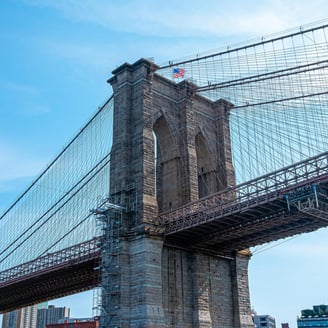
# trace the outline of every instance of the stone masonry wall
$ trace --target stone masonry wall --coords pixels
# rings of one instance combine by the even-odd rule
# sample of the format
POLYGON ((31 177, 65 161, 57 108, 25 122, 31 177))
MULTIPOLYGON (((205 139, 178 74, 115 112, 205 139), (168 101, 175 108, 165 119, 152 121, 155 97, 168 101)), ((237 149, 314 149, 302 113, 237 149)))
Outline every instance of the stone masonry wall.
POLYGON ((159 210, 161 212, 173 209, 212 193, 216 192, 234 184, 234 173, 231 160, 231 153, 229 127, 229 114, 228 109, 233 105, 223 100, 214 103, 209 100, 194 93, 195 86, 189 82, 184 81, 177 85, 155 74, 152 82, 153 96, 153 121, 158 141, 157 172, 157 177, 160 182, 157 188, 157 195, 159 210), (201 159, 197 158, 204 150, 197 146, 196 138, 199 134, 206 148, 208 156, 207 161, 202 163, 202 167, 197 166, 201 159), (206 194, 200 195, 198 186, 200 177, 207 183, 206 194), (160 120, 165 121, 165 128, 161 125, 162 129, 156 124, 160 120), (173 185, 177 185, 175 193, 171 191, 173 185))
POLYGON ((165 243, 161 227, 156 226, 154 220, 159 212, 167 211, 198 199, 201 193, 206 195, 220 190, 234 183, 234 175, 231 159, 229 128, 229 109, 232 105, 222 99, 215 103, 194 93, 194 85, 186 81, 177 84, 154 73, 157 67, 152 63, 145 60, 140 60, 132 65, 124 64, 113 72, 114 76, 110 80, 114 93, 114 140, 111 155, 111 196, 120 204, 133 204, 128 214, 124 216, 121 229, 120 280, 120 296, 121 302, 120 315, 121 327, 191 327, 250 328, 250 309, 248 287, 247 264, 250 256, 245 254, 227 258, 210 255, 203 251, 193 251, 171 247, 165 243), (209 182, 206 188, 198 188, 201 180, 209 182), (203 146, 207 151, 202 153, 203 146))

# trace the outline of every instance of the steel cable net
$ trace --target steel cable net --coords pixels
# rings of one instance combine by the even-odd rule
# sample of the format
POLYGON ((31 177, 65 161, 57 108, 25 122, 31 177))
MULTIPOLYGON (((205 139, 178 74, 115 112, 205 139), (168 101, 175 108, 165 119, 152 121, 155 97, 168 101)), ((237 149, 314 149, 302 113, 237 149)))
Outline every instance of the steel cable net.
POLYGON ((35 259, 46 254, 55 252, 91 239, 95 237, 96 231, 94 216, 90 213, 90 209, 95 208, 98 204, 97 196, 106 197, 109 192, 109 179, 110 151, 112 144, 112 128, 113 100, 109 99, 96 113, 90 120, 45 170, 0 218, 0 229, 2 233, 0 253, 0 272, 4 270, 35 259))
POLYGON ((328 61, 327 22, 320 22, 283 33, 269 36, 254 42, 227 48, 213 54, 203 55, 181 61, 171 61, 156 72, 178 83, 185 79, 195 84, 195 92, 214 101, 223 99, 232 103, 233 107, 230 111, 230 129, 232 154, 237 184, 247 181, 324 152, 328 150, 328 61))

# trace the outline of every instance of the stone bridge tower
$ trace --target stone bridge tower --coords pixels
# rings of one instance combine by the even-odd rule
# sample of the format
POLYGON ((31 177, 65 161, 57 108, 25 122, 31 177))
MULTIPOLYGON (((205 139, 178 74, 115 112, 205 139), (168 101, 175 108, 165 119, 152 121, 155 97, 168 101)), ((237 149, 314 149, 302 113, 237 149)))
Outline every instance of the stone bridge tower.
POLYGON ((184 328, 193 327, 248 328, 253 327, 250 312, 250 305, 248 285, 248 263, 249 257, 248 253, 224 257, 203 250, 167 244, 161 227, 157 227, 155 218, 158 214, 181 206, 234 184, 234 170, 232 165, 229 130, 229 110, 233 105, 223 100, 213 102, 194 93, 195 85, 186 81, 177 84, 155 73, 157 65, 142 59, 131 65, 124 64, 113 71, 113 77, 108 81, 112 86, 114 94, 114 136, 111 157, 111 196, 114 201, 130 208, 121 221, 119 248, 119 304, 118 319, 115 324, 119 327, 147 327, 151 328, 178 327, 184 328))

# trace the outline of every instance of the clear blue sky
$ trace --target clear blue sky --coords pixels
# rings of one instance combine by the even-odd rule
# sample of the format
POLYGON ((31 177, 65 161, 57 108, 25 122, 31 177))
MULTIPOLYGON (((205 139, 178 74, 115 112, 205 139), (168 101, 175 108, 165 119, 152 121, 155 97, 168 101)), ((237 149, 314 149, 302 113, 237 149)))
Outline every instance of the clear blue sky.
MULTIPOLYGON (((42 170, 87 120, 99 105, 110 96, 111 90, 106 81, 111 75, 111 71, 124 62, 133 62, 142 57, 146 58, 153 57, 158 64, 189 55, 203 52, 327 18, 328 2, 316 0, 260 0, 211 1, 169 0, 164 1, 148 0, 115 1, 103 0, 0 0, 0 211, 4 210, 42 170)), ((328 233, 326 229, 299 237, 263 251, 255 250, 249 269, 252 306, 260 314, 269 314, 275 317, 279 326, 281 322, 289 322, 291 327, 296 327, 296 318, 302 308, 310 308, 315 304, 328 304, 328 289, 326 281, 328 272, 327 249, 328 233)), ((51 302, 57 305, 66 305, 72 309, 72 316, 91 316, 92 292, 51 302)))

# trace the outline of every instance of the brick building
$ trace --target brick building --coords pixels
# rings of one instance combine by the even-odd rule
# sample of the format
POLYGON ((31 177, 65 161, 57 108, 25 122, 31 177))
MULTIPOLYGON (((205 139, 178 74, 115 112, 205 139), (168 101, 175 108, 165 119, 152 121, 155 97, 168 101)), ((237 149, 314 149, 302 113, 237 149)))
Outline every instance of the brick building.
POLYGON ((48 328, 95 328, 99 327, 99 322, 98 320, 86 319, 67 319, 62 322, 63 323, 49 324, 45 327, 48 328))

